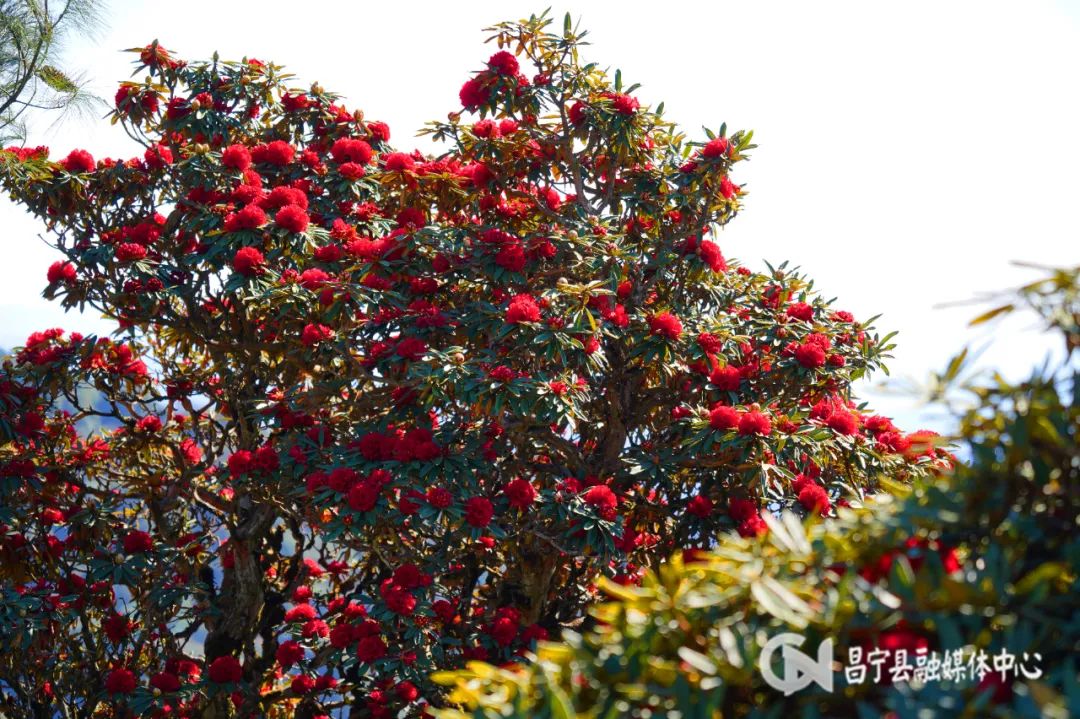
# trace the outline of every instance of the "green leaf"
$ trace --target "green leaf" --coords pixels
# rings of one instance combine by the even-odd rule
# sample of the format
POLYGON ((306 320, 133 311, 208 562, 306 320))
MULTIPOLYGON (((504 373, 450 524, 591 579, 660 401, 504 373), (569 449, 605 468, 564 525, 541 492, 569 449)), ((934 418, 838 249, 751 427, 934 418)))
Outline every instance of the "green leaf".
POLYGON ((550 697, 549 698, 552 719, 576 719, 577 715, 574 709, 571 701, 563 689, 553 680, 549 678, 550 697))
POLYGON ((943 382, 948 382, 956 378, 959 374, 968 355, 968 349, 966 346, 963 350, 952 358, 949 363, 945 373, 942 378, 943 382))
POLYGON ((807 618, 799 613, 794 605, 788 603, 788 597, 779 595, 774 589, 775 581, 769 583, 762 580, 752 582, 750 586, 751 593, 761 609, 780 620, 795 628, 805 628, 808 623, 807 618))
POLYGON ((975 326, 987 322, 1000 315, 1014 311, 1015 306, 1011 303, 994 308, 981 314, 969 322, 969 326, 975 326))
POLYGON ((717 666, 709 657, 687 646, 682 646, 677 649, 677 654, 684 662, 705 674, 710 675, 716 674, 717 666))

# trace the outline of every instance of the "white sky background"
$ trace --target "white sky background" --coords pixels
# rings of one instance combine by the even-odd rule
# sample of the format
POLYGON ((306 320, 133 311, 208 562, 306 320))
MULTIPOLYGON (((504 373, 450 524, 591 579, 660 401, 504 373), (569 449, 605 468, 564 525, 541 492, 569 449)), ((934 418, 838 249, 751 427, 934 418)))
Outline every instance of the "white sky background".
MULTIPOLYGON (((552 9, 558 24, 567 9, 591 32, 585 58, 622 72, 644 104, 666 103, 666 117, 700 138, 700 126, 753 129, 759 147, 734 176, 749 189, 745 210, 719 237, 723 252, 756 269, 786 259, 806 270, 826 296, 861 319, 880 313, 879 329, 900 331, 892 375, 922 380, 967 341, 993 343, 981 361, 1016 377, 1055 347, 1028 317, 978 332, 965 329, 976 308, 934 309, 934 305, 1020 284, 1037 276, 1009 266, 1010 259, 1061 265, 1080 263, 1080 0, 844 2, 566 2, 552 9)), ((411 137, 426 122, 458 109, 457 89, 494 49, 483 44, 483 26, 541 11, 550 0, 483 2, 277 2, 184 0, 183 4, 112 0, 106 14, 108 29, 94 42, 72 42, 67 67, 84 70, 98 94, 111 101, 117 82, 130 76, 132 56, 117 51, 157 40, 184 59, 256 57, 286 65, 302 87, 314 80, 345 97, 346 105, 390 124, 395 147, 435 152, 430 139, 411 137)), ((67 315, 40 297, 47 267, 57 256, 38 239, 38 223, 7 201, 0 200, 5 260, 0 265, 0 347, 19 345, 31 331, 53 326, 87 332, 111 329, 95 317, 67 315)), ((50 128, 48 119, 36 123, 28 144, 49 144, 55 158, 81 146, 98 158, 142 154, 118 127, 85 118, 50 128)), ((941 417, 919 416, 914 400, 869 393, 862 393, 908 428, 947 428, 941 417)))

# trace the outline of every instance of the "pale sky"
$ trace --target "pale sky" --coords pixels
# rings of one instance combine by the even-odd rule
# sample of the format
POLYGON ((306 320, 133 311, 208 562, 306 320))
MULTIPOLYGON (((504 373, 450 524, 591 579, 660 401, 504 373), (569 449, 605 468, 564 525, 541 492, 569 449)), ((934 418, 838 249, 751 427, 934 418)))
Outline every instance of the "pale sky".
MULTIPOLYGON (((979 346, 993 340, 981 364, 1001 368, 1014 377, 1043 358, 1051 345, 1028 318, 976 332, 965 329, 976 308, 934 309, 935 305, 1026 282, 1036 275, 1009 266, 1011 259, 1062 265, 1080 263, 1080 0, 844 2, 642 2, 592 2, 555 5, 556 19, 568 10, 591 31, 585 58, 621 72, 643 103, 666 102, 666 117, 701 137, 700 126, 754 129, 758 148, 734 179, 749 186, 744 210, 719 237, 724 253, 756 269, 787 259, 806 270, 824 294, 862 319, 881 313, 879 329, 900 331, 892 375, 921 380, 969 340, 979 346)), ((412 137, 425 121, 458 109, 457 89, 494 49, 483 44, 485 26, 543 10, 546 2, 277 2, 185 0, 184 4, 111 0, 105 33, 93 43, 71 43, 68 66, 85 70, 98 94, 108 99, 133 68, 123 50, 156 39, 185 59, 256 57, 286 65, 304 86, 315 80, 344 96, 347 106, 389 123, 397 148, 436 151, 429 139, 412 137)), ((0 266, 0 347, 19 345, 31 331, 54 326, 87 332, 109 330, 97 317, 68 315, 39 297, 54 253, 39 240, 39 224, 5 199, 0 200, 6 255, 0 266)), ((136 155, 134 143, 108 122, 84 118, 53 127, 38 121, 29 144, 49 144, 56 158, 79 146, 99 157, 136 155)), ((866 387, 861 394, 908 427, 947 428, 941 417, 920 416, 912 399, 880 395, 866 387)))

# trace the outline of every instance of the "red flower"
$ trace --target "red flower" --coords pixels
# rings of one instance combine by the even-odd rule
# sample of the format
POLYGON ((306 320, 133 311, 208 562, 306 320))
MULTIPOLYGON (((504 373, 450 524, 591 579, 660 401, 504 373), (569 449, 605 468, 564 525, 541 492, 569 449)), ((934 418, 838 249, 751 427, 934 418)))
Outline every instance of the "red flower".
POLYGON ((279 210, 275 216, 275 223, 279 226, 294 233, 302 233, 307 229, 309 222, 309 217, 305 211, 296 205, 288 205, 279 210))
POLYGON ((409 154, 401 152, 387 154, 384 158, 384 165, 386 170, 391 172, 406 171, 413 171, 415 168, 415 161, 409 154))
POLYGON ((159 143, 153 145, 144 152, 144 161, 149 168, 156 169, 161 169, 173 163, 174 159, 171 149, 159 143))
POLYGON ((367 124, 367 130, 372 139, 382 142, 388 142, 390 138, 390 129, 387 123, 379 121, 372 121, 367 124))
POLYGON ((400 699, 405 702, 411 702, 416 700, 419 696, 419 690, 412 682, 406 681, 401 681, 395 688, 395 692, 400 699))
POLYGON ((745 538, 763 537, 768 531, 768 526, 759 514, 756 513, 740 523, 737 530, 740 535, 745 538))
POLYGON ((144 94, 140 94, 138 87, 132 85, 122 84, 118 89, 114 97, 116 108, 127 113, 136 108, 132 103, 138 103, 138 107, 149 113, 156 113, 159 108, 159 99, 157 94, 153 92, 148 92, 144 94))
POLYGON ((240 144, 234 144, 227 147, 222 153, 222 166, 240 171, 248 170, 252 162, 252 158, 251 154, 246 147, 240 144))
POLYGON ((495 381, 502 383, 508 383, 514 380, 516 375, 512 369, 503 365, 500 365, 493 368, 488 372, 488 376, 495 381))
POLYGON ((293 677, 290 684, 290 688, 294 694, 301 695, 307 694, 314 689, 316 683, 314 678, 304 674, 300 674, 293 677))
POLYGON ((723 197, 730 200, 735 197, 738 192, 738 189, 727 175, 721 178, 720 185, 720 190, 723 197))
POLYGON ((710 382, 722 391, 736 391, 740 388, 742 380, 742 374, 738 368, 732 365, 729 365, 715 370, 710 374, 710 382))
POLYGON ((60 510, 54 507, 50 507, 43 510, 40 515, 41 522, 46 525, 53 525, 63 523, 65 520, 65 514, 60 510))
POLYGON ((504 616, 496 619, 492 624, 489 632, 493 639, 501 646, 507 646, 512 643, 518 632, 518 623, 514 621, 509 617, 504 616))
POLYGON ((153 433, 161 430, 163 426, 160 418, 154 415, 147 415, 136 422, 136 429, 143 432, 153 433))
POLYGON ((443 623, 449 623, 454 617, 456 612, 453 605, 447 599, 439 599, 432 603, 432 609, 443 623))
POLYGON ((511 507, 521 509, 527 509, 535 500, 537 496, 536 490, 528 480, 521 478, 515 478, 509 482, 503 487, 503 491, 507 498, 511 507))
POLYGON ((890 418, 878 415, 874 415, 864 419, 864 427, 876 435, 888 432, 896 432, 897 429, 890 418))
POLYGON ((182 441, 179 448, 181 458, 189 465, 193 465, 197 464, 201 461, 203 454, 201 449, 195 441, 195 440, 189 437, 182 441))
POLYGON ((691 514, 700 518, 706 518, 710 516, 714 509, 713 503, 707 497, 700 495, 696 495, 687 503, 687 511, 691 514))
POLYGON ((736 521, 743 521, 757 516, 757 502, 739 497, 732 497, 728 502, 728 514, 736 521))
POLYGON ((523 246, 519 242, 515 242, 504 245, 496 255, 495 261, 497 265, 511 272, 519 272, 525 267, 526 261, 526 257, 523 246))
POLYGON ((426 501, 432 506, 439 509, 444 509, 452 505, 453 501, 453 494, 448 490, 441 487, 432 487, 427 490, 425 497, 426 501))
POLYGON ((718 353, 721 347, 721 340, 714 335, 707 333, 702 333, 698 335, 697 341, 702 350, 708 354, 714 354, 718 353))
POLYGON ((133 262, 143 260, 147 255, 147 249, 143 246, 137 243, 122 243, 116 248, 115 255, 117 260, 121 262, 133 262))
POLYGON ((519 294, 513 298, 509 304, 506 314, 505 319, 508 324, 512 324, 526 322, 536 322, 540 320, 540 309, 535 300, 529 294, 519 294))
POLYGON ((287 111, 294 112, 306 109, 311 103, 310 98, 306 95, 302 93, 295 95, 287 92, 281 97, 281 102, 287 111))
POLYGON ((247 205, 240 210, 227 216, 224 223, 224 230, 227 232, 235 232, 245 230, 253 230, 267 223, 267 218, 265 213, 262 208, 253 203, 247 205))
POLYGON ((536 624, 532 624, 525 628, 522 634, 522 640, 528 643, 538 640, 541 641, 546 641, 549 636, 548 631, 544 628, 536 624))
POLYGON ((395 218, 399 228, 423 228, 427 222, 427 218, 425 213, 422 209, 415 207, 408 207, 400 211, 395 218))
POLYGON ((362 662, 373 662, 385 656, 387 648, 381 637, 372 635, 362 638, 358 644, 356 654, 358 660, 362 662))
POLYGON ((166 110, 166 117, 172 120, 183 118, 190 114, 191 108, 189 101, 185 98, 179 97, 173 97, 168 102, 166 110))
POLYGON ((651 316, 649 319, 649 325, 652 334, 662 336, 670 340, 677 340, 681 335, 683 329, 682 324, 678 317, 671 313, 666 311, 651 316))
POLYGON ((384 601, 389 609, 395 613, 404 616, 410 616, 414 613, 416 605, 416 599, 411 593, 401 586, 395 584, 389 579, 384 581, 383 585, 380 590, 384 601))
POLYGON ((305 603, 299 603, 286 612, 284 619, 287 622, 305 622, 316 618, 317 614, 316 610, 312 605, 305 603))
POLYGON ((415 337, 409 337, 402 340, 398 345, 395 351, 396 354, 407 361, 416 361, 421 358, 428 348, 427 343, 420 339, 415 337))
POLYGON ((482 138, 497 138, 501 135, 498 125, 491 119, 485 118, 475 123, 472 127, 472 131, 475 136, 482 138))
POLYGON ((583 102, 579 101, 574 103, 568 110, 568 114, 571 124, 576 125, 580 125, 585 119, 586 106, 583 102))
POLYGON ((474 110, 480 106, 486 104, 490 97, 490 91, 484 87, 484 82, 482 77, 478 76, 470 79, 464 83, 459 92, 459 98, 463 106, 469 110, 474 110))
POLYGON ((263 274, 265 259, 262 253, 257 249, 253 247, 242 247, 235 253, 232 264, 233 269, 240 274, 250 277, 257 276, 263 274))
POLYGON ((315 268, 309 268, 299 275, 299 283, 306 289, 313 291, 318 291, 331 280, 331 276, 321 269, 315 268))
POLYGON ((73 150, 73 151, 59 163, 65 170, 72 174, 93 172, 96 168, 96 164, 91 154, 84 150, 73 150))
POLYGON ((259 204, 263 209, 270 210, 275 210, 290 205, 294 205, 305 211, 308 207, 308 198, 304 191, 295 187, 283 186, 279 186, 273 188, 269 195, 260 200, 259 204))
POLYGON ((517 59, 512 53, 505 51, 501 51, 492 55, 487 62, 489 68, 497 74, 507 76, 516 76, 520 68, 517 59))
POLYGON ((940 558, 942 562, 944 571, 950 574, 961 570, 961 564, 957 555, 955 548, 942 546, 939 551, 940 558))
POLYGON ((375 483, 368 481, 363 481, 354 485, 348 492, 348 501, 349 507, 355 511, 362 512, 367 512, 374 508, 377 502, 380 492, 380 487, 375 483))
POLYGON ((710 428, 718 430, 728 430, 737 427, 739 423, 739 416, 737 410, 729 406, 722 405, 713 408, 710 412, 709 417, 710 428))
POLYGON ((723 137, 717 137, 706 143, 701 152, 702 156, 708 159, 714 159, 722 156, 726 154, 729 148, 729 143, 727 139, 723 137))
POLYGON ((373 151, 370 145, 365 141, 353 138, 340 138, 334 142, 331 148, 331 155, 338 164, 349 162, 365 165, 369 163, 373 155, 373 151))
POLYGON ((640 108, 640 102, 634 97, 621 93, 607 92, 600 95, 611 101, 613 109, 619 114, 626 115, 632 115, 640 108))
POLYGON ((299 661, 304 657, 305 650, 298 642, 289 640, 279 645, 276 652, 276 658, 283 668, 288 668, 299 661))
POLYGON ((366 172, 363 166, 357 163, 351 162, 339 164, 338 171, 341 176, 348 180, 356 180, 365 176, 366 172))
POLYGON ((288 165, 292 160, 295 154, 295 149, 287 142, 281 140, 277 140, 267 144, 258 145, 251 149, 251 157, 254 162, 282 166, 288 165))
POLYGON ((825 363, 826 359, 826 353, 817 343, 808 343, 796 346, 794 353, 795 358, 800 365, 810 369, 822 367, 825 363))
POLYGON ((493 516, 494 511, 492 503, 488 499, 481 497, 471 497, 465 504, 465 519, 468 524, 475 527, 482 528, 488 526, 493 516))
POLYGON ((584 502, 594 508, 601 517, 610 521, 615 518, 618 499, 612 490, 606 485, 600 484, 589 488, 583 495, 584 502))
POLYGON ((168 671, 164 671, 153 675, 148 682, 150 686, 159 690, 164 693, 169 693, 178 691, 181 687, 181 683, 177 674, 168 671))
POLYGON ((790 305, 786 310, 786 314, 791 318, 804 321, 812 321, 814 311, 812 306, 803 302, 798 302, 790 305))
POLYGON ((727 264, 718 246, 713 242, 709 240, 702 240, 699 244, 698 249, 698 253, 703 262, 711 268, 715 272, 725 272, 728 268, 727 264))
POLYGON ((829 513, 832 507, 831 502, 825 489, 816 483, 807 482, 798 493, 798 500, 801 505, 809 511, 817 511, 823 516, 829 513))
POLYGON ((353 641, 353 627, 348 624, 338 624, 329 632, 329 642, 332 647, 337 648, 344 648, 353 641))
POLYGON ((239 477, 250 472, 252 468, 253 453, 247 450, 238 450, 230 455, 227 462, 231 477, 239 477))
POLYGON ((47 272, 47 279, 50 284, 61 282, 70 283, 76 281, 77 273, 75 265, 69 262, 57 261, 50 266, 47 272))
POLYGON ((252 459, 252 469, 261 472, 272 472, 280 467, 280 462, 278 458, 278 453, 269 443, 256 449, 252 459))
POLYGON ((128 533, 123 540, 123 549, 126 554, 135 554, 147 552, 153 550, 153 538, 149 533, 138 530, 135 530, 128 533))
POLYGON ((169 68, 175 68, 180 66, 182 62, 173 58, 167 50, 161 45, 153 44, 143 48, 140 53, 140 62, 145 65, 152 66, 162 65, 169 68))
POLYGON ((834 412, 826 419, 826 425, 839 434, 846 435, 850 435, 855 434, 858 428, 858 421, 856 416, 849 412, 840 410, 834 412))
POLYGON ((771 433, 772 429, 772 425, 770 419, 759 411, 754 410, 747 412, 740 417, 738 425, 738 431, 740 435, 747 435, 758 434, 767 435, 771 433))
POLYGON ((393 583, 405 589, 415 589, 420 587, 427 586, 431 583, 431 577, 425 574, 414 564, 404 564, 395 569, 393 575, 393 583))
POLYGON ((301 342, 306 346, 310 347, 334 337, 334 332, 331 328, 321 324, 309 323, 303 329, 301 335, 301 342))
POLYGON ((113 670, 106 676, 105 685, 106 691, 111 694, 129 694, 133 692, 137 685, 136 676, 131 670, 124 668, 118 668, 113 670))
POLYGON ((221 684, 239 682, 242 677, 242 667, 237 658, 229 655, 225 655, 214 659, 209 666, 207 675, 210 681, 221 684))

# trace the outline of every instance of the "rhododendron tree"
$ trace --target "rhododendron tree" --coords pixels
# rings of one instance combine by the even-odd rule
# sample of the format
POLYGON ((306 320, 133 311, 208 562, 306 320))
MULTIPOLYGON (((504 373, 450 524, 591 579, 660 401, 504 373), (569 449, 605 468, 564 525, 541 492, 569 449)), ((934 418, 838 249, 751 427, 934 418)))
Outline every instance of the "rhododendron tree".
POLYGON ((429 674, 474 659, 505 661, 581 619, 601 577, 633 585, 645 569, 678 549, 705 548, 730 531, 756 542, 768 531, 762 510, 827 515, 882 486, 935 472, 951 460, 924 435, 907 435, 855 402, 850 383, 879 367, 891 346, 869 326, 817 295, 804 275, 783 265, 759 273, 723 256, 718 232, 743 206, 734 170, 752 148, 750 132, 709 131, 691 142, 633 87, 578 59, 583 36, 568 24, 557 34, 544 16, 493 28, 497 51, 460 89, 461 107, 428 128, 440 155, 398 151, 388 130, 316 84, 302 90, 278 65, 257 60, 185 62, 157 43, 137 50, 140 81, 120 85, 114 117, 145 149, 132 160, 97 159, 83 149, 53 160, 44 148, 2 152, 4 187, 44 222, 64 258, 48 269, 46 295, 69 308, 92 308, 117 322, 111 339, 55 330, 35 334, 5 362, 0 385, 4 642, 20 648, 0 669, 0 692, 20 706, 90 707, 115 716, 398 716, 444 700, 429 674), (88 419, 104 422, 105 431, 84 432, 88 419))

